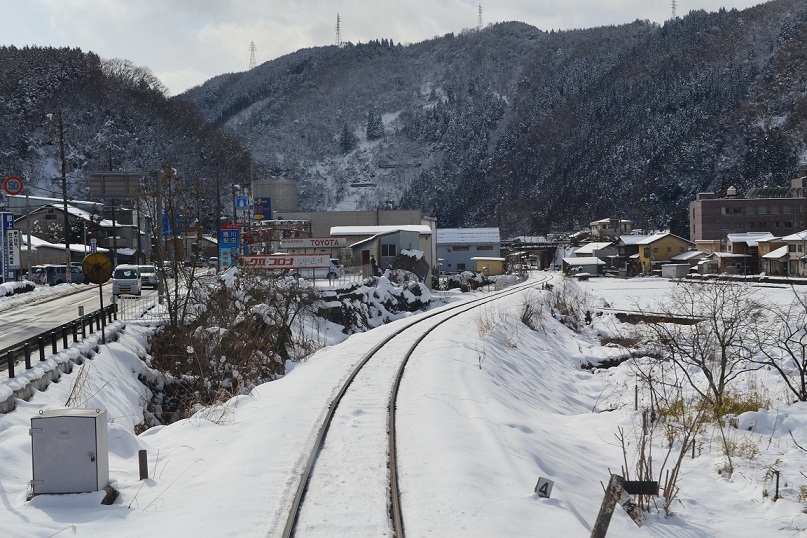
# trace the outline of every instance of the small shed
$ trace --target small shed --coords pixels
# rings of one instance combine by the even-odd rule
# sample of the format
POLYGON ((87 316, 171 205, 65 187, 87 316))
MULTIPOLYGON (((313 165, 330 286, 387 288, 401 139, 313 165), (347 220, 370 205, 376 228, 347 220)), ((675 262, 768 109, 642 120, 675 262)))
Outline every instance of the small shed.
POLYGON ((505 258, 499 257, 470 257, 471 261, 475 262, 475 268, 476 272, 481 273, 487 276, 491 276, 504 274, 505 258))
POLYGON ((584 257, 562 258, 562 269, 565 274, 584 273, 594 276, 600 275, 605 266, 605 262, 595 257, 591 256, 589 257, 584 257))
POLYGON ((691 266, 687 263, 688 264, 663 264, 661 267, 661 276, 664 278, 676 279, 677 278, 684 278, 689 274, 691 266))

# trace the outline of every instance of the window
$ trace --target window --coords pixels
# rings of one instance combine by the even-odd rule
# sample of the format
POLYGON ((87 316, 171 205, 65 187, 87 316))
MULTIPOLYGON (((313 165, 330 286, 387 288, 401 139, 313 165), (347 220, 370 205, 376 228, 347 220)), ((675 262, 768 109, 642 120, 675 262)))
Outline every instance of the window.
POLYGON ((779 206, 771 206, 770 211, 771 214, 778 214, 780 213, 780 209, 779 206))
POLYGON ((767 206, 759 206, 758 210, 758 214, 760 215, 764 215, 768 213, 767 206))
POLYGON ((468 251, 470 247, 466 246, 456 246, 452 249, 456 252, 464 251, 468 251))
POLYGON ((659 252, 659 248, 658 247, 654 247, 653 249, 653 253, 657 253, 659 252))
POLYGON ((50 213, 45 215, 45 220, 55 220, 57 219, 57 215, 50 213))
POLYGON ((493 250, 493 246, 491 245, 478 245, 476 248, 477 251, 491 251, 493 250))
POLYGON ((792 244, 788 245, 788 252, 792 252, 790 253, 796 252, 796 245, 792 244))
POLYGON ((742 208, 738 207, 734 207, 733 209, 733 213, 736 214, 741 214, 742 212, 742 208))
POLYGON ((381 257, 396 257, 396 244, 381 244, 381 257))
POLYGON ((786 221, 784 224, 785 228, 793 228, 793 222, 791 221, 786 221))
POLYGON ((463 263, 458 263, 457 266, 457 270, 460 271, 465 271, 465 264, 463 263))
POLYGON ((686 247, 682 246, 678 248, 680 253, 684 253, 686 251, 686 247))
POLYGON ((671 253, 672 251, 672 247, 667 247, 667 253, 671 253))
POLYGON ((727 215, 730 214, 730 208, 726 207, 721 207, 721 214, 727 215))

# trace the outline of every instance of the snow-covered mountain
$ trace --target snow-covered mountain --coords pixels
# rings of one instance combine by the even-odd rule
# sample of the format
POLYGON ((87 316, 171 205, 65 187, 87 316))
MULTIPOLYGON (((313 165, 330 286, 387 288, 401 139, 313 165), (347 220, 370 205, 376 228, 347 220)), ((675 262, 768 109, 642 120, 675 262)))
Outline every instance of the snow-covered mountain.
POLYGON ((222 75, 176 98, 194 104, 212 124, 230 127, 269 171, 298 182, 301 209, 364 209, 386 206, 423 209, 435 213, 441 226, 500 225, 507 235, 576 227, 605 216, 629 218, 644 226, 672 229, 687 236, 687 204, 697 191, 787 185, 804 152, 807 5, 797 0, 776 0, 744 11, 694 12, 660 26, 643 20, 622 26, 558 32, 541 30, 519 22, 502 23, 405 46, 389 40, 306 49, 266 63, 246 72, 222 75))

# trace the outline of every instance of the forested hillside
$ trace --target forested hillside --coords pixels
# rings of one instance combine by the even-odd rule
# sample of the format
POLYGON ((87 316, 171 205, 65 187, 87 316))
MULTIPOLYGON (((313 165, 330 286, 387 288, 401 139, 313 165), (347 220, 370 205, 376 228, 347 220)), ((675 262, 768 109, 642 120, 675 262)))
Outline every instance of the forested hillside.
POLYGON ((0 157, 0 173, 22 177, 32 196, 62 197, 60 137, 64 142, 68 198, 86 200, 88 195, 88 172, 101 170, 140 171, 147 176, 156 176, 157 171, 169 164, 176 169, 178 178, 194 196, 183 197, 183 212, 199 214, 201 199, 213 200, 216 196, 215 179, 217 174, 230 181, 239 174, 249 174, 249 156, 236 139, 209 125, 190 104, 168 100, 162 85, 147 68, 138 67, 125 60, 101 60, 96 54, 74 49, 0 47, 0 157))
POLYGON ((786 185, 805 154, 807 51, 807 3, 800 0, 776 0, 744 11, 694 12, 661 26, 641 21, 622 26, 570 31, 545 31, 514 21, 405 46, 386 38, 368 43, 306 49, 266 63, 244 73, 221 75, 175 99, 194 104, 212 124, 230 127, 269 171, 298 182, 302 209, 401 207, 435 212, 440 226, 500 225, 506 235, 576 228, 603 217, 629 218, 646 227, 668 227, 686 237, 687 205, 697 191, 786 185))

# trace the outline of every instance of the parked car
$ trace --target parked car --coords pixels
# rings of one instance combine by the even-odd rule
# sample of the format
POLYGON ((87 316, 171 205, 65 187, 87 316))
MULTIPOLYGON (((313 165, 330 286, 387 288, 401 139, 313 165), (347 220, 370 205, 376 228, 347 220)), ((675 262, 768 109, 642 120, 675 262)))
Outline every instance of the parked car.
POLYGON ((116 296, 124 294, 141 295, 141 279, 139 265, 128 265, 124 264, 116 267, 112 275, 113 289, 112 294, 116 296))
POLYGON ((219 259, 220 258, 213 256, 215 257, 210 257, 208 260, 208 267, 216 269, 218 269, 219 259))
POLYGON ((141 278, 141 287, 145 288, 146 287, 154 289, 158 288, 158 276, 156 271, 156 267, 152 265, 141 265, 139 266, 141 278))
POLYGON ((171 261, 167 260, 163 261, 161 272, 162 271, 164 277, 169 278, 173 277, 173 266, 171 261))
MULTIPOLYGON (((37 265, 31 267, 31 273, 28 279, 34 282, 42 284, 55 285, 62 284, 67 282, 67 265, 60 265, 49 264, 45 265, 37 265)), ((80 266, 71 264, 70 271, 72 283, 80 284, 85 282, 84 274, 80 266)))

